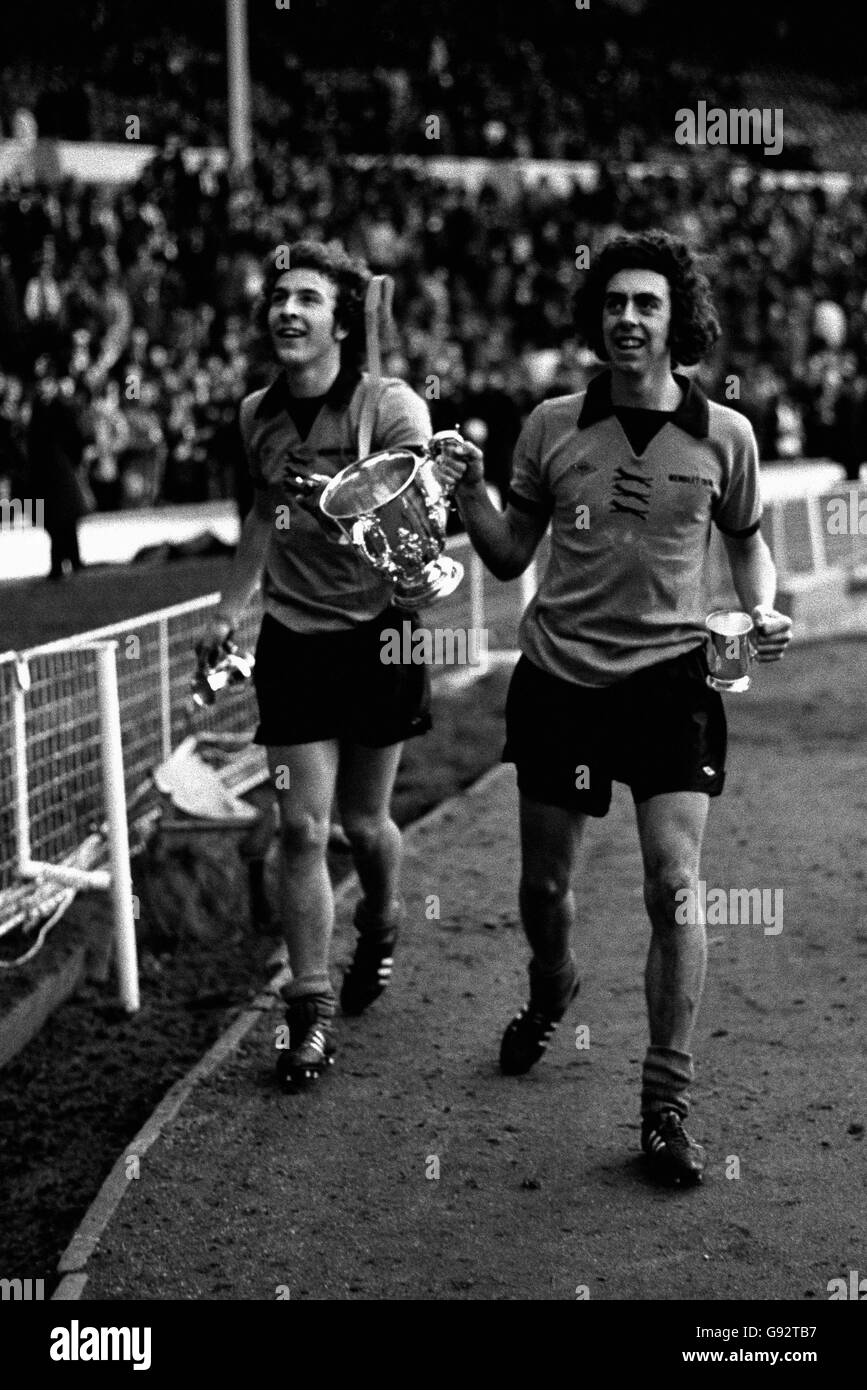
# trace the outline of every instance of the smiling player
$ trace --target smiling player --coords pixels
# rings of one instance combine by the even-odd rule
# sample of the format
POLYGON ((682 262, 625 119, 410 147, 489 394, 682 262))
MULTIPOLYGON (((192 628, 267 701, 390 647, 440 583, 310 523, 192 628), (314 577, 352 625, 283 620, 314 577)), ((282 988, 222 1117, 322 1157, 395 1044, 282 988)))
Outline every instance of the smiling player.
POLYGON ((285 990, 290 1046, 278 1055, 278 1075, 293 1088, 317 1078, 333 1058, 336 999, 328 968, 335 909, 326 858, 334 793, 364 894, 356 910, 357 948, 340 993, 344 1013, 360 1014, 389 984, 394 948, 404 911, 399 892, 401 837, 388 809, 404 740, 430 728, 428 668, 381 662, 381 629, 396 626, 408 616, 391 608, 392 588, 322 516, 315 505, 323 482, 359 457, 360 422, 368 395, 373 395, 371 450, 425 446, 432 432, 427 407, 403 380, 362 375, 365 294, 370 278, 365 266, 334 247, 308 242, 281 248, 266 261, 260 320, 281 373, 272 385, 245 398, 239 419, 256 494, 219 607, 198 649, 213 654, 232 632, 262 573, 265 610, 253 671, 261 721, 254 741, 265 745, 280 812, 281 908, 293 980, 285 990))
POLYGON ((500 1064, 507 1074, 525 1073, 539 1060, 580 984, 570 940, 576 910, 571 877, 587 817, 607 815, 614 779, 629 785, 635 806, 651 938, 645 978, 650 1038, 641 1076, 642 1147, 654 1172, 665 1180, 693 1182, 701 1179, 706 1154, 684 1129, 693 1070, 692 1037, 705 976, 706 944, 704 922, 681 925, 674 919, 679 889, 696 890, 709 799, 722 793, 725 772, 726 724, 721 697, 706 685, 703 574, 711 524, 722 532, 740 604, 754 616, 759 660, 778 660, 791 637, 791 620, 773 609, 777 576, 761 534, 757 448, 745 417, 714 402, 674 367, 700 362, 720 335, 708 287, 686 246, 661 232, 616 238, 599 254, 575 302, 578 331, 608 367, 582 393, 545 401, 531 413, 518 444, 505 513, 492 506, 484 486, 481 453, 468 444, 448 467, 470 539, 492 573, 504 581, 524 571, 550 523, 551 562, 520 626, 521 651, 508 696, 505 760, 517 764, 522 860, 519 909, 531 949, 529 1002, 505 1029, 500 1064))

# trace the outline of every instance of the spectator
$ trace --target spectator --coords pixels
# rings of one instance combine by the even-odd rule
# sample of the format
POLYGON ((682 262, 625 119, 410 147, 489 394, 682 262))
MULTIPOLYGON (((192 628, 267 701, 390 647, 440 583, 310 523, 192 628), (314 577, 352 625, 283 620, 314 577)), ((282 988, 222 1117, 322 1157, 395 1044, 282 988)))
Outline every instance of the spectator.
POLYGON ((24 318, 13 273, 11 257, 5 250, 0 250, 0 367, 12 368, 20 365, 24 357, 24 318))
POLYGON ((120 388, 117 380, 109 379, 94 398, 91 411, 91 424, 92 442, 87 448, 85 456, 90 464, 89 481, 98 509, 112 511, 121 509, 124 495, 119 459, 128 447, 130 436, 129 427, 120 405, 120 388))
POLYGON ((95 297, 93 303, 94 311, 99 315, 101 330, 101 348, 91 372, 93 386, 99 384, 105 377, 118 360, 129 339, 132 322, 132 312, 129 297, 122 283, 116 252, 106 249, 93 265, 90 276, 90 285, 95 297))
POLYGON ((27 460, 27 444, 26 433, 30 415, 29 407, 24 407, 22 382, 16 376, 0 374, 0 494, 5 488, 5 495, 24 499, 29 484, 27 460))
POLYGON ((56 275, 56 253, 53 238, 47 238, 44 244, 37 271, 27 283, 23 297, 23 313, 30 326, 31 349, 35 356, 59 350, 63 335, 63 294, 56 275))
POLYGON ((159 498, 167 454, 167 449, 163 429, 157 412, 158 390, 156 383, 149 381, 137 382, 138 393, 126 406, 124 413, 128 435, 126 446, 120 458, 121 500, 122 506, 143 507, 155 505, 159 498))
POLYGON ((32 497, 43 500, 45 525, 51 541, 50 579, 57 582, 67 576, 67 564, 74 573, 82 568, 77 535, 78 522, 86 513, 86 502, 79 478, 79 473, 85 441, 71 398, 73 389, 71 379, 57 376, 54 365, 42 357, 37 364, 38 377, 27 436, 27 446, 32 497))
MULTIPOLYGON (((137 505, 147 499, 190 501, 233 495, 237 488, 233 411, 262 365, 248 315, 258 282, 260 254, 306 227, 352 241, 395 279, 400 336, 394 358, 431 405, 438 428, 465 421, 485 440, 491 481, 502 487, 517 420, 545 394, 581 389, 587 374, 562 308, 582 271, 575 266, 576 244, 596 250, 617 226, 669 225, 715 251, 725 337, 704 384, 754 418, 764 457, 799 457, 802 449, 856 468, 864 451, 864 384, 867 367, 867 189, 856 183, 846 196, 761 188, 723 163, 689 169, 683 178, 601 166, 596 181, 559 187, 552 175, 530 188, 512 173, 491 173, 480 187, 461 189, 419 168, 374 165, 363 172, 342 162, 299 159, 280 133, 272 145, 259 136, 255 177, 232 191, 209 159, 200 171, 186 168, 181 141, 171 138, 135 185, 119 191, 76 186, 0 188, 0 368, 26 375, 25 326, 35 335, 32 345, 64 359, 90 410, 94 492, 101 507, 137 505), (742 402, 723 395, 731 363, 741 363, 742 402), (146 401, 128 394, 131 378, 146 385, 146 401), (440 376, 441 399, 430 398, 429 376, 440 376)), ((461 58, 451 45, 435 50, 430 77, 444 100, 461 105, 460 129, 483 143, 485 121, 504 121, 502 78, 483 77, 481 96, 462 84, 461 58)), ((532 79, 516 76, 513 105, 530 102, 545 64, 531 43, 521 57, 532 79)), ((610 93, 593 88, 587 127, 607 131, 614 119, 610 93)), ((607 82, 618 84, 624 49, 606 55, 607 82)), ((393 103, 389 119, 414 98, 385 82, 393 103)), ((185 51, 178 78, 190 78, 196 63, 185 51)))

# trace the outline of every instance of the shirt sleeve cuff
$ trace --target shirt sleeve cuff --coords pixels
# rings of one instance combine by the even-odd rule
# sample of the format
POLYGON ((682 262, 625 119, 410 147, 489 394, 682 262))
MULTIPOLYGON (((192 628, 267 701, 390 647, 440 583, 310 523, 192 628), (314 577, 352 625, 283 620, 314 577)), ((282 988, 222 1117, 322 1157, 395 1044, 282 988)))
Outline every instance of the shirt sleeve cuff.
POLYGON ((507 504, 511 504, 518 510, 531 515, 546 516, 550 513, 550 507, 541 502, 529 500, 516 492, 510 487, 507 494, 507 504))
POLYGON ((748 538, 754 534, 760 529, 761 523, 761 517, 754 522, 754 523, 747 527, 742 529, 732 529, 718 522, 716 524, 720 532, 726 536, 736 539, 744 539, 748 538))

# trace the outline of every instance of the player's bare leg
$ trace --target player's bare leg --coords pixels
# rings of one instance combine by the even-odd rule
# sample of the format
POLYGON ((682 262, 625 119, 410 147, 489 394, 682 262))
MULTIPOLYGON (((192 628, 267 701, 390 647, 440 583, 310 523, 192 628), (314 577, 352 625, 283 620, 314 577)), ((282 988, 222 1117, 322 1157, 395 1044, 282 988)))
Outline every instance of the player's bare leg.
POLYGON ((403 748, 401 743, 378 749, 343 743, 337 785, 337 802, 343 827, 349 841, 364 895, 365 909, 372 918, 381 917, 388 912, 397 894, 402 852, 402 836, 390 813, 391 798, 403 748))
POLYGON ((523 1074, 541 1058, 557 1025, 579 989, 575 961, 571 948, 571 936, 575 915, 575 902, 571 883, 575 860, 587 816, 536 802, 522 795, 520 805, 520 825, 522 862, 519 900, 522 922, 533 955, 529 966, 530 996, 527 1005, 510 1023, 501 1043, 500 1064, 506 1074, 523 1074))
POLYGON ((284 990, 289 1028, 289 1046, 278 1054, 278 1075, 283 1082, 296 1087, 316 1079, 330 1062, 334 1054, 333 1019, 336 1012, 336 999, 329 974, 329 952, 334 922, 334 900, 326 859, 330 825, 330 812, 337 778, 338 748, 337 740, 268 749, 269 765, 279 805, 280 883, 279 914, 284 930, 293 978, 284 990))
POLYGON ((280 914, 294 978, 327 977, 330 944, 334 921, 333 895, 326 860, 332 798, 337 776, 338 742, 329 741, 268 749, 272 783, 278 787, 280 870, 280 914))
POLYGON ((644 865, 644 895, 652 929, 645 979, 651 1045, 689 1052, 704 982, 707 956, 705 927, 698 902, 701 845, 708 812, 709 798, 698 792, 677 792, 654 797, 635 808, 644 865), (679 923, 674 919, 678 906, 677 891, 685 888, 695 894, 695 921, 679 923))
POLYGON ((556 969, 568 958, 575 915, 575 900, 571 884, 576 856, 586 821, 585 815, 533 801, 522 795, 520 801, 521 874, 519 896, 522 923, 535 959, 547 969, 556 969))
POLYGON ((704 1165, 704 1151, 685 1134, 682 1123, 688 1112, 688 1087, 693 1075, 691 1044, 705 977, 707 952, 705 926, 698 899, 701 845, 708 812, 709 797, 699 792, 678 792, 655 796, 635 808, 644 865, 644 895, 652 931, 645 975, 650 1041, 644 1064, 642 1083, 643 1146, 662 1175, 686 1181, 699 1179, 704 1165), (695 908, 682 923, 676 920, 679 890, 690 890, 695 908))
POLYGON ((402 743, 377 749, 346 743, 342 744, 337 787, 337 800, 343 827, 349 842, 364 895, 353 918, 359 935, 352 964, 344 977, 340 1003, 346 1014, 361 1014, 390 984, 395 946, 404 915, 404 906, 398 892, 402 852, 402 836, 390 813, 391 798, 402 751, 402 743))

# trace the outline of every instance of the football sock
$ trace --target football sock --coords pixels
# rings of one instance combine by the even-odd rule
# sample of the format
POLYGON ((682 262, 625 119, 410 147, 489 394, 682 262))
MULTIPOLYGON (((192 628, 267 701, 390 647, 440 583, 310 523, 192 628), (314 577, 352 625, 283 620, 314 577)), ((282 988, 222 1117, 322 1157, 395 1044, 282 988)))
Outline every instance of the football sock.
POLYGON ((374 914, 369 911, 364 898, 358 903, 355 912, 354 923, 360 934, 366 937, 388 936, 394 928, 401 926, 404 913, 404 903, 401 897, 395 897, 385 912, 374 914))
POLYGON ((689 1110, 688 1088, 694 1076, 692 1054, 650 1045, 647 1050, 642 1071, 641 1111, 643 1116, 664 1110, 674 1110, 685 1120, 689 1110))
POLYGON ((574 953, 570 950, 562 961, 553 967, 540 963, 535 957, 531 960, 528 968, 531 998, 541 1007, 554 1012, 566 1007, 575 980, 576 964, 574 953))
POLYGON ((289 1003, 300 998, 314 996, 321 1001, 325 1007, 330 1000, 335 1004, 331 1011, 336 1013, 336 1006, 334 990, 330 979, 327 973, 300 976, 292 980, 289 984, 282 987, 280 993, 285 1002, 289 1003))

